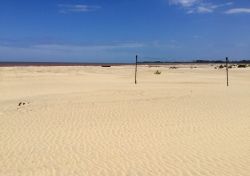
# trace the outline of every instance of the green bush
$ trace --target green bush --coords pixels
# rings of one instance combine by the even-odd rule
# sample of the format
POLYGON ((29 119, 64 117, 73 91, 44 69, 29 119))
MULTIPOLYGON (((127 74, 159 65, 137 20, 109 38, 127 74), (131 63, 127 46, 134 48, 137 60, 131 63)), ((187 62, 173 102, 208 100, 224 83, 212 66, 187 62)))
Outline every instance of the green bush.
POLYGON ((158 70, 153 73, 159 75, 162 74, 160 73, 162 72, 158 70))

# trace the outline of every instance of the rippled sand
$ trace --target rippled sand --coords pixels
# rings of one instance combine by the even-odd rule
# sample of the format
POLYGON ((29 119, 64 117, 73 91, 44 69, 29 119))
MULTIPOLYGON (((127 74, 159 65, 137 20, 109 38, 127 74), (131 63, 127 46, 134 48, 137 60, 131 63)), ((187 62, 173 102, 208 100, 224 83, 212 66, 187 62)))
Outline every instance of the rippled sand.
POLYGON ((211 66, 200 66, 191 70, 188 66, 180 66, 185 68, 174 69, 140 66, 138 74, 138 86, 133 84, 134 68, 130 66, 119 66, 110 68, 94 67, 32 67, 0 68, 0 176, 7 176, 116 176, 250 176, 250 69, 230 69, 230 87, 226 87, 225 80, 225 70, 216 70, 211 66), (160 76, 153 73, 158 69, 163 72, 160 76))

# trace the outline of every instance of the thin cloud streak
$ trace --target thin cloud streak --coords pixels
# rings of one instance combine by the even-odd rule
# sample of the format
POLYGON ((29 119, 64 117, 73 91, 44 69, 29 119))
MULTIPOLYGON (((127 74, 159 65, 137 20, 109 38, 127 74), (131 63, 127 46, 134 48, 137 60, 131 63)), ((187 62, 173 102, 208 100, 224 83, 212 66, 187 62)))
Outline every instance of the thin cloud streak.
POLYGON ((78 51, 87 50, 91 51, 96 50, 94 51, 106 50, 110 50, 134 48, 139 48, 144 47, 144 44, 140 43, 120 43, 122 44, 117 44, 111 45, 113 44, 107 45, 68 45, 52 44, 36 45, 32 46, 32 48, 39 49, 53 50, 72 51, 78 51))
POLYGON ((235 9, 230 9, 225 12, 225 14, 250 14, 250 8, 233 8, 235 9))
POLYGON ((180 5, 184 7, 190 7, 202 1, 200 0, 169 0, 169 3, 172 4, 176 5, 180 5))
POLYGON ((145 52, 152 51, 156 53, 161 52, 170 51, 174 51, 180 47, 177 41, 172 40, 167 42, 162 43, 157 41, 145 42, 113 42, 106 44, 84 44, 80 45, 68 44, 60 44, 56 43, 52 44, 32 44, 28 46, 18 46, 13 44, 5 45, 0 45, 0 52, 2 56, 6 56, 4 58, 0 56, 0 60, 4 60, 8 59, 13 60, 20 60, 25 59, 32 60, 37 59, 46 60, 46 61, 50 60, 58 59, 62 61, 65 59, 72 59, 76 61, 82 60, 95 61, 93 60, 103 61, 107 61, 104 59, 108 59, 108 61, 114 61, 118 58, 122 59, 127 59, 132 57, 136 53, 140 54, 145 52))
POLYGON ((75 61, 80 60, 84 60, 88 59, 89 61, 94 60, 101 60, 105 61, 105 59, 114 59, 118 57, 125 58, 129 58, 127 57, 141 48, 145 47, 144 43, 130 42, 125 42, 123 43, 117 43, 94 45, 87 45, 53 44, 39 44, 31 45, 26 47, 18 46, 12 46, 0 45, 0 54, 5 56, 4 58, 0 56, 0 60, 7 60, 5 59, 14 60, 20 60, 25 59, 32 60, 37 59, 46 60, 50 60, 59 59, 60 61, 70 59, 74 59, 75 61))
POLYGON ((59 12, 62 13, 81 13, 95 11, 101 8, 101 6, 92 5, 80 4, 60 4, 58 5, 59 9, 59 12))

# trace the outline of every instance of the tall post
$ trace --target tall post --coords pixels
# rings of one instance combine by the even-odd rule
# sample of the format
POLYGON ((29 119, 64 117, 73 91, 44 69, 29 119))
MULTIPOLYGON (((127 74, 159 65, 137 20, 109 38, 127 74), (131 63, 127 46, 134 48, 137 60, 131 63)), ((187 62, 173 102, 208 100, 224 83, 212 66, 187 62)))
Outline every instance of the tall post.
POLYGON ((226 58, 226 68, 227 82, 227 86, 229 86, 229 80, 228 67, 228 63, 229 61, 227 56, 226 58))
POLYGON ((138 59, 138 55, 136 55, 135 69, 135 84, 137 84, 137 67, 138 59))

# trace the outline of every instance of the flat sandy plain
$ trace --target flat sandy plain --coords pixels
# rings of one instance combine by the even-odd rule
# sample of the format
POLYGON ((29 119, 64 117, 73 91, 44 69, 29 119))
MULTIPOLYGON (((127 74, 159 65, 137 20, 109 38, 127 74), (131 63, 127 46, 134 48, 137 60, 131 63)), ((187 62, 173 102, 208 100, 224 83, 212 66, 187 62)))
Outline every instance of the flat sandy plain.
POLYGON ((215 70, 213 65, 200 65, 192 70, 189 66, 179 65, 180 69, 169 69, 168 66, 156 68, 157 67, 138 66, 138 85, 133 85, 134 70, 133 66, 117 66, 109 68, 95 67, 0 67, 0 176, 6 176, 250 176, 250 68, 236 68, 230 69, 230 86, 226 88, 225 75, 225 70, 215 70), (160 76, 153 73, 158 69, 163 72, 160 76))

